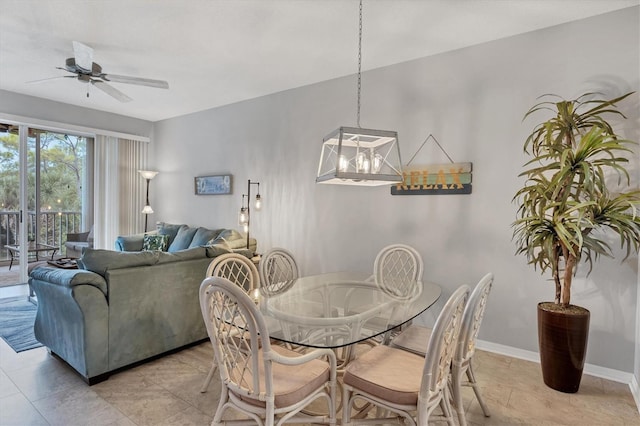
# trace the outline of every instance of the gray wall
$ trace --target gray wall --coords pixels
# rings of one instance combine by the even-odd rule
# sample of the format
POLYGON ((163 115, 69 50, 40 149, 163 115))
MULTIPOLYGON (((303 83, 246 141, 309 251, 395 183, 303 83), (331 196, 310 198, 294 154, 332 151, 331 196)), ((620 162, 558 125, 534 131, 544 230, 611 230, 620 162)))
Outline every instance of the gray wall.
MULTIPOLYGON (((296 255, 305 274, 344 269, 371 270, 375 254, 385 245, 399 241, 417 247, 425 261, 425 279, 442 285, 444 292, 440 305, 459 284, 474 284, 488 271, 495 272, 495 284, 480 336, 485 341, 537 352, 536 303, 553 298, 553 286, 520 257, 515 257, 510 225, 517 210, 510 200, 523 181, 517 177, 525 160, 521 145, 537 121, 522 122, 523 115, 542 93, 556 93, 569 99, 587 91, 603 91, 607 97, 639 89, 639 7, 368 72, 363 75, 362 126, 399 131, 403 160, 408 160, 432 132, 456 162, 473 162, 473 194, 456 196, 391 196, 388 188, 364 188, 315 185, 314 181, 323 136, 341 125, 355 125, 355 76, 333 80, 248 101, 155 123, 152 162, 160 173, 153 183, 154 209, 159 220, 215 227, 237 227, 237 214, 248 178, 261 182, 264 210, 253 214, 252 235, 258 239, 260 252, 275 246, 287 247, 296 255), (234 174, 233 196, 194 196, 193 177, 218 173, 234 174)), ((573 302, 592 310, 588 363, 627 372, 634 372, 635 331, 638 256, 621 263, 621 257, 602 260, 588 278, 583 267, 574 282, 573 302)), ((629 138, 639 139, 638 94, 622 105, 630 119, 616 127, 629 138)), ((414 161, 415 165, 446 162, 446 157, 430 142, 414 161)))
POLYGON ((95 129, 100 129, 146 137, 151 137, 152 122, 67 104, 6 91, 0 89, 0 113, 39 119, 64 124, 68 124, 95 129))

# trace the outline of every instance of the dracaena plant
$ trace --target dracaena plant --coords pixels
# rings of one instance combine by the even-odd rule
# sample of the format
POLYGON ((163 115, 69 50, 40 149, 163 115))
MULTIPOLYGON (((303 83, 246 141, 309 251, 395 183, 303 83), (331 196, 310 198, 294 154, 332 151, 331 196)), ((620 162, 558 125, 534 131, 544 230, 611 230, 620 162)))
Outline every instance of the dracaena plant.
POLYGON ((517 219, 512 225, 518 253, 526 256, 529 263, 544 274, 550 273, 555 284, 555 303, 568 307, 571 299, 571 286, 578 264, 582 261, 589 265, 589 272, 600 255, 612 256, 611 248, 605 238, 607 232, 594 232, 607 228, 618 236, 627 256, 640 245, 640 219, 637 215, 637 209, 640 205, 640 191, 612 192, 607 186, 607 179, 617 175, 618 181, 630 184, 629 172, 625 167, 629 161, 625 154, 631 153, 634 142, 619 137, 603 116, 617 116, 626 118, 617 108, 616 104, 634 92, 610 100, 594 99, 594 93, 587 93, 573 100, 567 100, 557 97, 552 101, 546 100, 533 106, 526 114, 524 119, 539 111, 550 111, 553 117, 537 125, 524 143, 524 152, 532 157, 524 166, 525 170, 519 175, 526 178, 525 186, 516 193, 513 200, 518 204, 517 219))

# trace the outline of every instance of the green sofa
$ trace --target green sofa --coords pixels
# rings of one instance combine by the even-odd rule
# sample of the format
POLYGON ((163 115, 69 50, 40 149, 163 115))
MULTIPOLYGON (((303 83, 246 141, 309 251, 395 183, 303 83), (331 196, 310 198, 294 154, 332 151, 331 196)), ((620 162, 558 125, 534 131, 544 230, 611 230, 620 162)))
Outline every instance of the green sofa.
MULTIPOLYGON (((213 257, 236 250, 251 258, 253 251, 244 249, 231 249, 235 240, 231 239, 169 252, 157 251, 134 251, 124 252, 86 248, 78 262, 81 269, 68 270, 45 266, 33 269, 28 282, 37 296, 38 308, 34 327, 35 337, 53 353, 71 365, 90 385, 106 379, 114 371, 147 359, 205 340, 207 333, 200 311, 198 290, 213 257)), ((225 233, 229 238, 238 233, 234 231, 225 233)), ((138 238, 128 238, 130 244, 138 238)), ((230 230, 219 230, 219 234, 230 230)))

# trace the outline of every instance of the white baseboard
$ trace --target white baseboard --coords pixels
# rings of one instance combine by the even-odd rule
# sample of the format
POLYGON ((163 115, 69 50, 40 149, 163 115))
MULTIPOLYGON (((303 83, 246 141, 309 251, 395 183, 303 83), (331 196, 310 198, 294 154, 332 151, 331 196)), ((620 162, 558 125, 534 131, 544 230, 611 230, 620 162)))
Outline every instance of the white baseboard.
MULTIPOLYGON (((634 398, 640 413, 640 387, 637 378, 631 373, 621 371, 590 364, 586 363, 583 372, 590 375, 617 382, 628 384, 631 392, 634 398)), ((540 362, 539 353, 516 348, 485 341, 477 340, 476 344, 477 348, 482 350, 538 363, 540 362)))
POLYGON ((637 376, 633 376, 630 386, 631 392, 633 396, 639 411, 640 413, 640 386, 638 382, 637 376))

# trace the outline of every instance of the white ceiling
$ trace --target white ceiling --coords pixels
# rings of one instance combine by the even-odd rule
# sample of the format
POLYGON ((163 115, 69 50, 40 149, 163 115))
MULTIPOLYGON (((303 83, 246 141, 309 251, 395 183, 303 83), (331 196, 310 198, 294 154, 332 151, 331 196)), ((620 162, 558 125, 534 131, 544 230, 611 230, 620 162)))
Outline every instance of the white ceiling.
MULTIPOLYGON (((164 119, 355 73, 357 66, 358 0, 48 0, 0 0, 0 89, 153 121, 164 119), (122 104, 93 87, 70 78, 26 84, 30 81, 69 74, 55 68, 64 66, 65 58, 73 56, 72 43, 75 39, 94 48, 94 59, 107 73, 166 80, 171 87, 167 90, 117 83, 111 84, 134 100, 122 104)), ((640 4, 640 0, 364 0, 362 67, 366 70, 452 50, 640 4)))

